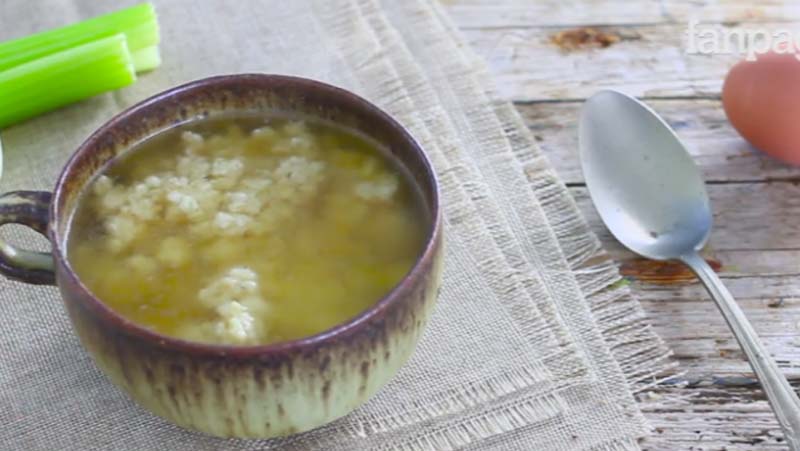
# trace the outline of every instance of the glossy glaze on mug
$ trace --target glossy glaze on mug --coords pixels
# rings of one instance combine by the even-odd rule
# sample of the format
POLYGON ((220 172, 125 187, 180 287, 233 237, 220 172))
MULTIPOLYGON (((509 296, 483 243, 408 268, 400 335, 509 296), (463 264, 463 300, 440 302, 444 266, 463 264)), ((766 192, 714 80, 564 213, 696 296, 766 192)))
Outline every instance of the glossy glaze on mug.
POLYGON ((344 90, 310 80, 291 77, 252 74, 215 77, 180 86, 138 104, 109 121, 82 144, 63 171, 54 194, 47 233, 53 245, 56 280, 77 334, 100 368, 139 404, 176 424, 218 436, 269 437, 307 430, 341 417, 366 401, 397 372, 410 356, 432 311, 440 282, 442 262, 442 236, 435 174, 419 146, 397 122, 364 100, 344 90), (145 138, 181 122, 226 111, 277 111, 301 112, 337 122, 360 131, 384 144, 410 172, 423 194, 432 222, 425 249, 408 276, 372 307, 350 321, 313 337, 262 346, 240 347, 192 343, 154 333, 119 316, 88 292, 77 278, 64 257, 69 217, 85 185, 108 160, 145 138))

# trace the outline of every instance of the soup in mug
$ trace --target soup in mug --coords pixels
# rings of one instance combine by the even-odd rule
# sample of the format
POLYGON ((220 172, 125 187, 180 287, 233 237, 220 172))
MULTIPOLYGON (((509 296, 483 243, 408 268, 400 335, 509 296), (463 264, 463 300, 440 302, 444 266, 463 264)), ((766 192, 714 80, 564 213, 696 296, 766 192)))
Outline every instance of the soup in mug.
POLYGON ((241 115, 197 121, 177 126, 145 141, 113 160, 87 187, 72 218, 68 240, 68 262, 93 294, 123 317, 159 333, 183 339, 214 344, 253 345, 289 340, 316 334, 351 319, 386 295, 408 272, 422 251, 430 224, 421 196, 401 166, 378 144, 354 132, 315 119, 241 115))

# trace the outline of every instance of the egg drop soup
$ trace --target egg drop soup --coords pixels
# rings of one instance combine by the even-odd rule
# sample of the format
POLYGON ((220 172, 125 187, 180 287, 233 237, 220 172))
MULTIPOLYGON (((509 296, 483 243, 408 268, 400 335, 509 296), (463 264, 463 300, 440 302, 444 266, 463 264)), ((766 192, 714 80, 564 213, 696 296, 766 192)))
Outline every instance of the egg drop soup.
POLYGON ((430 225, 422 197, 399 164, 378 143, 338 126, 306 118, 274 117, 242 115, 196 121, 178 126, 144 141, 115 159, 86 187, 73 216, 68 237, 68 261, 83 283, 99 299, 123 317, 159 333, 188 340, 216 344, 252 345, 289 340, 316 334, 351 319, 386 295, 410 270, 423 249, 430 225))

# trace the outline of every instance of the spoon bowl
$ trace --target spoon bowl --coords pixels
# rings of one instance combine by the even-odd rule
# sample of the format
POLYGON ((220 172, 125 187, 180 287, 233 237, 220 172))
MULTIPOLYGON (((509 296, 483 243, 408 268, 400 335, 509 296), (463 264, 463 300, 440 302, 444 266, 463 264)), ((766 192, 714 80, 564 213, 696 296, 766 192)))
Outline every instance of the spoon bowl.
POLYGON ((584 105, 580 125, 580 139, 581 158, 585 179, 592 199, 601 217, 615 237, 630 249, 648 258, 659 260, 675 259, 700 249, 705 245, 712 227, 712 216, 708 197, 701 174, 683 145, 669 126, 648 107, 637 100, 619 92, 607 90, 592 96, 584 105))

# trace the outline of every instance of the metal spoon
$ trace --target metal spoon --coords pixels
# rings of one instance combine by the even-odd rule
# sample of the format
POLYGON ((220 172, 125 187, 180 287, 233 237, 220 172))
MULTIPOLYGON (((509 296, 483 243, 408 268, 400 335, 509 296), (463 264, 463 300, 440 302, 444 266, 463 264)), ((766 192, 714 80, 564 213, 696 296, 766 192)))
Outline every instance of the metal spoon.
POLYGON ((603 221, 615 237, 631 250, 647 258, 658 260, 678 260, 689 266, 701 280, 716 303, 747 357, 764 390, 782 428, 791 451, 800 451, 800 400, 763 345, 746 317, 722 282, 698 252, 706 243, 712 227, 712 214, 701 173, 672 129, 651 109, 636 99, 615 91, 606 90, 593 95, 583 106, 580 125, 580 149, 583 172, 592 199, 603 221))

